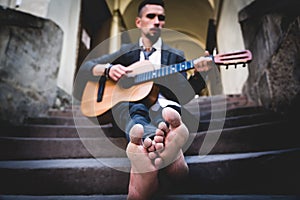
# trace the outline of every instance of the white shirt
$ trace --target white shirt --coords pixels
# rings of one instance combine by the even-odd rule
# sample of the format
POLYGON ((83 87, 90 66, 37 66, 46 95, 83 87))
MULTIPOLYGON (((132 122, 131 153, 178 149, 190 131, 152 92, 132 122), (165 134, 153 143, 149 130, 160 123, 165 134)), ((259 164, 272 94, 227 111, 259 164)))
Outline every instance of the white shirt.
MULTIPOLYGON (((160 37, 155 44, 153 44, 152 48, 154 48, 157 50, 155 51, 150 55, 149 60, 151 63, 160 67, 161 65, 161 51, 162 41, 160 37)), ((145 60, 145 57, 143 51, 141 51, 140 54, 140 61, 145 60)), ((145 48, 142 41, 142 38, 140 38, 139 42, 139 46, 143 49, 145 48)))
MULTIPOLYGON (((156 49, 149 57, 149 60, 151 63, 160 67, 161 65, 161 54, 162 40, 160 37, 157 41, 152 47, 156 49)), ((169 105, 174 105, 180 107, 181 107, 178 103, 167 99, 161 94, 159 94, 158 99, 155 104, 150 108, 155 111, 157 111, 161 105, 162 109, 163 108, 169 105)), ((143 51, 141 51, 140 54, 140 61, 145 60, 145 57, 143 51)), ((142 38, 140 38, 139 42, 139 46, 143 49, 144 49, 144 44, 143 46, 142 38)))

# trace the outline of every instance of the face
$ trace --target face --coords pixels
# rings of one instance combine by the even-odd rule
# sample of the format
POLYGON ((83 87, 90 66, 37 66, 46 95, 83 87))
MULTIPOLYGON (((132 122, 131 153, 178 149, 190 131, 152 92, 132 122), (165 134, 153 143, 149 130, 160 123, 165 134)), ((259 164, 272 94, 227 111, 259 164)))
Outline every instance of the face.
POLYGON ((158 5, 148 4, 141 11, 140 16, 136 18, 136 25, 141 31, 143 36, 150 38, 157 38, 160 36, 161 30, 165 24, 165 14, 164 9, 163 7, 158 5))

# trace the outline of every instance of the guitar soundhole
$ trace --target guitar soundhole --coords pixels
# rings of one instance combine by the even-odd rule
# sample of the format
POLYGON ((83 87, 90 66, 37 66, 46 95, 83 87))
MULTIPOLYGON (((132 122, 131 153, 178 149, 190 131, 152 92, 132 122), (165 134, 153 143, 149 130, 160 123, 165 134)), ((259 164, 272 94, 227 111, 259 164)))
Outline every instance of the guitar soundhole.
POLYGON ((128 89, 134 85, 134 77, 123 76, 120 80, 119 78, 118 84, 121 88, 128 89))

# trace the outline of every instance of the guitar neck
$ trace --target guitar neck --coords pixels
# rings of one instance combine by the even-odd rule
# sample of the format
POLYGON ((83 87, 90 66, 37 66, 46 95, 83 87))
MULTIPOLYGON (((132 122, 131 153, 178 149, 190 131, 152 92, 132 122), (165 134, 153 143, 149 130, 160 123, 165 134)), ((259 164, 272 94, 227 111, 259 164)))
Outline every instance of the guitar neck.
MULTIPOLYGON (((153 80, 154 79, 173 74, 175 73, 185 71, 194 68, 194 60, 189 60, 191 61, 187 61, 180 63, 171 65, 155 70, 139 74, 133 77, 133 84, 137 84, 153 80)), ((214 55, 214 56, 210 55, 209 57, 211 57, 213 61, 216 65, 226 65, 228 68, 228 65, 232 64, 236 66, 238 64, 244 64, 250 62, 252 59, 252 55, 250 51, 248 50, 244 50, 240 51, 237 51, 233 52, 214 55)))
POLYGON ((154 79, 170 75, 175 73, 185 71, 194 68, 194 64, 193 61, 195 60, 189 60, 191 61, 187 61, 180 63, 171 65, 163 67, 159 69, 139 74, 134 77, 134 83, 137 84, 153 80, 154 79))

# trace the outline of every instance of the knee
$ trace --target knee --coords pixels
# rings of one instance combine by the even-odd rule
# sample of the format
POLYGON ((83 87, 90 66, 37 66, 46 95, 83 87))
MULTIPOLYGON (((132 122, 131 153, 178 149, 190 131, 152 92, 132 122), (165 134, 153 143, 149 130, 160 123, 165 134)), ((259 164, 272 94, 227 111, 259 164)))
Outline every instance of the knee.
POLYGON ((145 116, 148 117, 149 115, 149 111, 148 107, 141 103, 138 103, 130 105, 129 110, 129 114, 130 112, 131 117, 135 115, 145 116))

